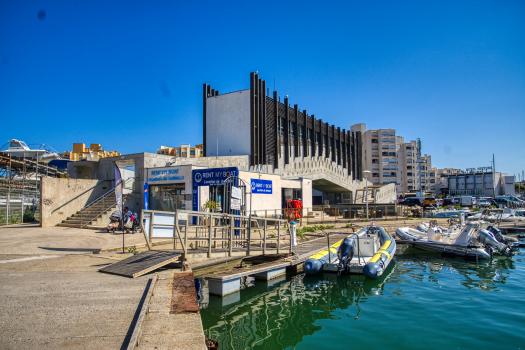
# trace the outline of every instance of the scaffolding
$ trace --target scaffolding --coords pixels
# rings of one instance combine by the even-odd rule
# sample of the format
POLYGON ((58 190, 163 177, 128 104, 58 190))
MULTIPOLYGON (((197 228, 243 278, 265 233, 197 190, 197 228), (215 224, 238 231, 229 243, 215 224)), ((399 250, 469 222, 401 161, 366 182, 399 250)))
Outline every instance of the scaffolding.
POLYGON ((7 153, 0 153, 0 225, 4 225, 28 222, 38 221, 40 214, 40 186, 42 177, 65 177, 67 172, 59 170, 55 166, 51 166, 34 158, 18 157, 13 156, 7 153))

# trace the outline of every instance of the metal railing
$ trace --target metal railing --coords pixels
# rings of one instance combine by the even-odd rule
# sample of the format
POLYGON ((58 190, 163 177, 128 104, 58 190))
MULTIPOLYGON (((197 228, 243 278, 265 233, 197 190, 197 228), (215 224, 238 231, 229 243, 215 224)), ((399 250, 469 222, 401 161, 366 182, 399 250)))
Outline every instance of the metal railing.
MULTIPOLYGON (((91 202, 85 206, 80 210, 80 229, 84 228, 84 214, 87 215, 86 211, 92 208, 94 205, 102 203, 102 209, 100 209, 100 213, 94 217, 90 216, 86 218, 87 221, 85 227, 86 227, 90 224, 95 220, 96 220, 100 217, 116 204, 116 199, 110 199, 106 197, 111 197, 114 193, 115 187, 114 187, 108 191, 91 202)), ((126 184, 135 178, 131 177, 127 179, 122 183, 123 190, 126 184)), ((110 181, 109 179, 104 181, 110 181)), ((122 196, 125 197, 125 195, 122 196)))
POLYGON ((254 250, 261 251, 265 255, 270 250, 279 254, 285 251, 291 252, 291 243, 283 244, 282 240, 287 236, 289 241, 289 225, 288 220, 272 218, 251 217, 239 215, 181 210, 174 212, 143 210, 142 215, 145 223, 144 227, 149 242, 158 238, 174 240, 174 249, 182 249, 184 254, 189 250, 205 250, 210 258, 214 252, 220 252, 232 256, 234 250, 246 251, 247 256, 254 250))

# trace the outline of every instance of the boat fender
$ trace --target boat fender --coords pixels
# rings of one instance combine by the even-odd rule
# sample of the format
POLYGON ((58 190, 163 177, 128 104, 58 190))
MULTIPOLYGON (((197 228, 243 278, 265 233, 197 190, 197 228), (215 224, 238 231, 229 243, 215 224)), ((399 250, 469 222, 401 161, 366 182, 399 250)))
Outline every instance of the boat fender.
POLYGON ((321 271, 322 267, 322 262, 316 259, 311 258, 307 260, 306 261, 303 266, 304 272, 307 274, 315 274, 321 271))

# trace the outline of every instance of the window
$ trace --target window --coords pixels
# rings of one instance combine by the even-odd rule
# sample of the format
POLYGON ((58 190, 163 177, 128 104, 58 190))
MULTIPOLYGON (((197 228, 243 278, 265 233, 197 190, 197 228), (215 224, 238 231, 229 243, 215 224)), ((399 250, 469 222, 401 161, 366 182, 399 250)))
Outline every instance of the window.
POLYGON ((412 156, 412 153, 411 152, 407 152, 406 155, 408 156, 412 156))
POLYGON ((380 141, 385 142, 389 142, 389 140, 385 138, 381 138, 383 139, 380 141))
POLYGON ((393 165, 390 165, 390 170, 397 170, 397 166, 393 165))
POLYGON ((325 146, 327 146, 328 137, 327 135, 323 135, 323 146, 327 147, 325 146))
POLYGON ((408 176, 413 176, 413 173, 412 172, 408 172, 407 175, 408 176))
POLYGON ((372 177, 379 177, 379 173, 372 173, 372 177))
POLYGON ((412 150, 412 147, 410 146, 406 146, 406 150, 412 150))
POLYGON ((382 145, 382 149, 389 149, 389 146, 387 145, 382 145))
POLYGON ((304 131, 304 126, 300 125, 302 126, 299 126, 299 138, 302 142, 303 139, 304 131))
POLYGON ((377 166, 372 166, 372 170, 379 170, 379 167, 377 166))
POLYGON ((195 155, 195 150, 190 150, 190 155, 194 155, 193 156, 195 155))
POLYGON ((388 163, 389 162, 388 159, 382 159, 382 163, 388 163))
POLYGON ((372 164, 378 164, 379 163, 378 159, 372 159, 372 164))
POLYGON ((407 170, 413 170, 413 166, 407 166, 407 170))
POLYGON ((316 132, 316 143, 320 143, 321 139, 321 135, 320 132, 316 132))
POLYGON ((378 143, 378 139, 373 139, 372 138, 371 143, 378 143))
POLYGON ((310 141, 311 141, 312 130, 311 129, 307 129, 307 140, 310 141))
POLYGON ((290 138, 293 139, 294 139, 295 127, 295 123, 291 121, 290 122, 289 126, 290 134, 290 138))
POLYGON ((284 135, 284 119, 283 117, 279 117, 279 135, 284 135))
POLYGON ((374 150, 378 150, 378 146, 372 146, 372 148, 370 149, 374 150))
POLYGON ((382 134, 380 135, 384 136, 388 136, 388 132, 384 131, 380 133, 382 134))
POLYGON ((412 159, 407 159, 407 163, 413 163, 412 159))

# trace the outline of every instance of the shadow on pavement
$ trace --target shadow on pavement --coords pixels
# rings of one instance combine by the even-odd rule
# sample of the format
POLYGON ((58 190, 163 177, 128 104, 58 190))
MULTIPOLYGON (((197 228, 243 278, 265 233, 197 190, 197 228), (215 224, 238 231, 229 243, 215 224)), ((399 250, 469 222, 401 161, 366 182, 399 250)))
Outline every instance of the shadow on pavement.
POLYGON ((93 249, 75 248, 61 248, 43 247, 38 247, 38 248, 46 250, 58 251, 62 251, 81 252, 99 252, 102 250, 100 249, 93 249))

